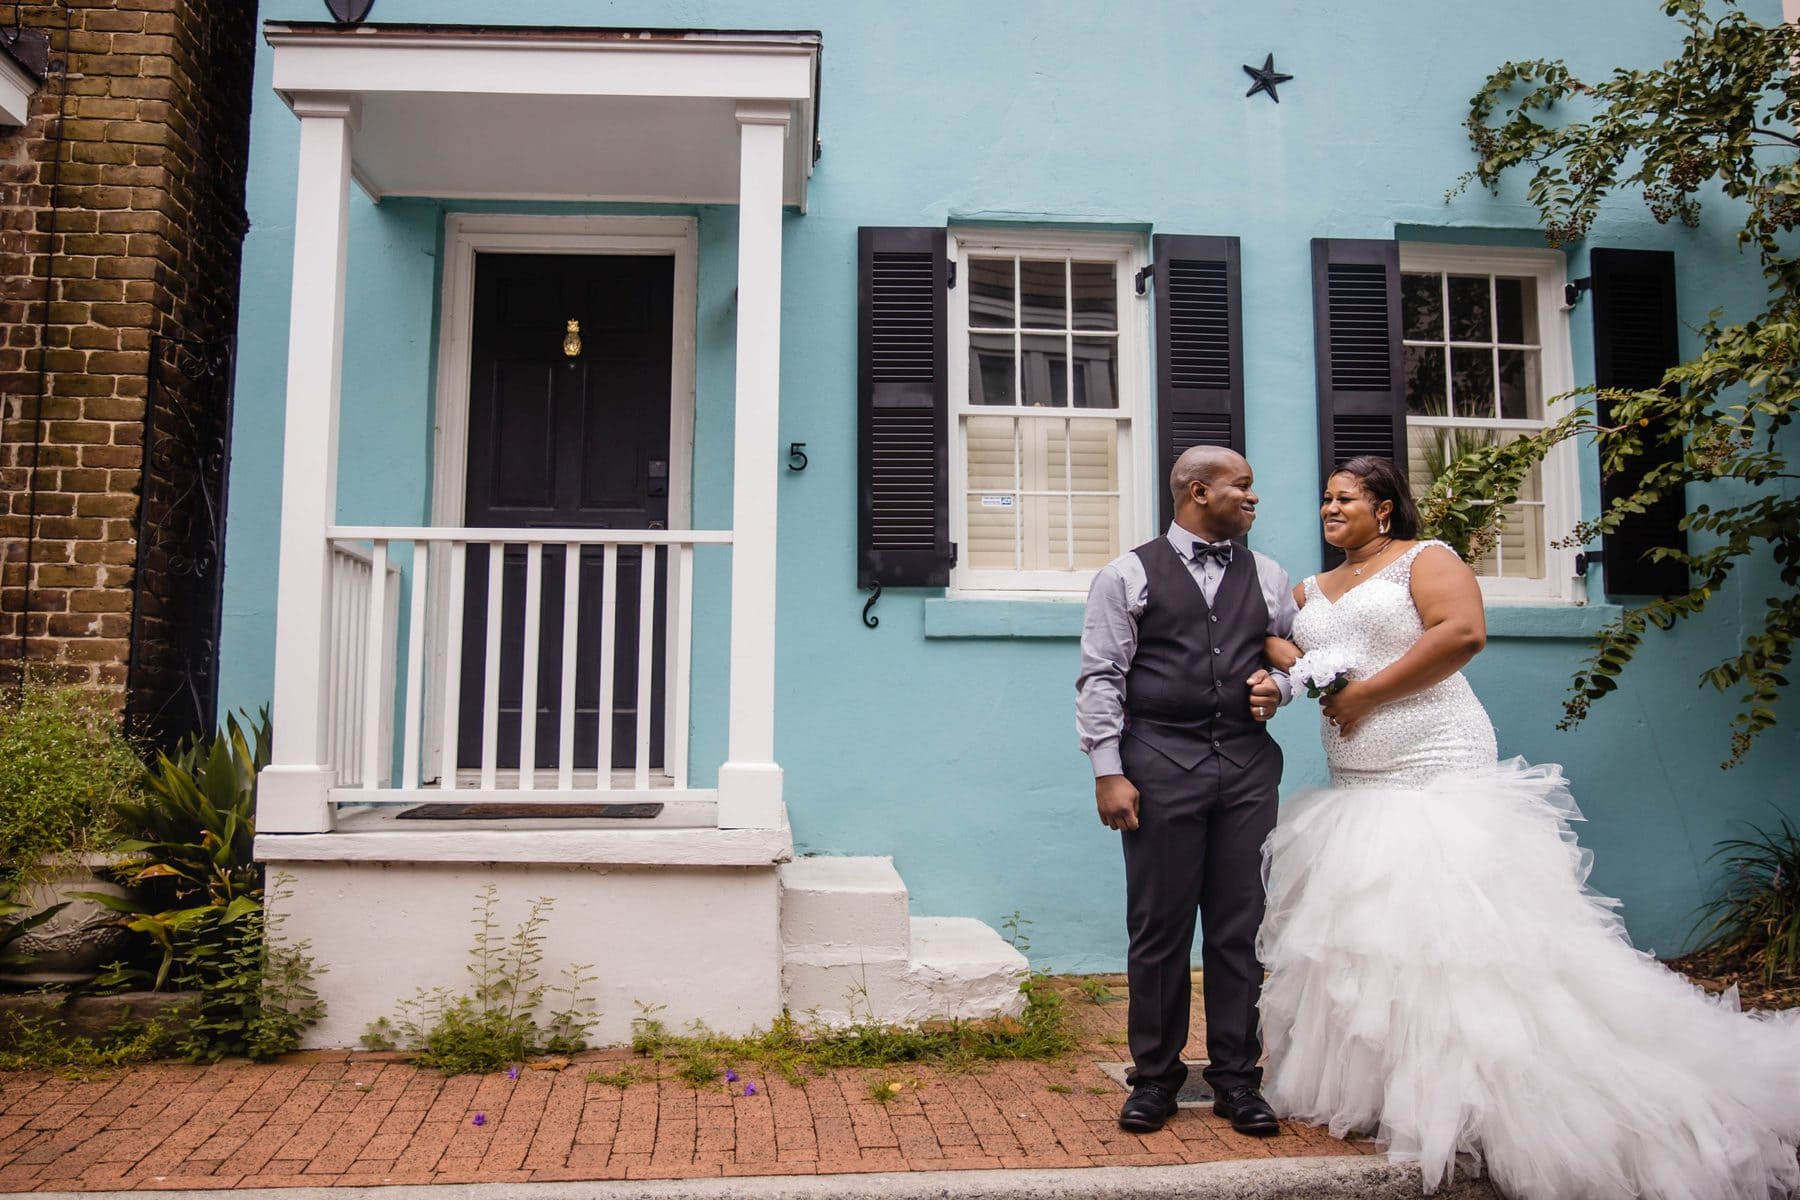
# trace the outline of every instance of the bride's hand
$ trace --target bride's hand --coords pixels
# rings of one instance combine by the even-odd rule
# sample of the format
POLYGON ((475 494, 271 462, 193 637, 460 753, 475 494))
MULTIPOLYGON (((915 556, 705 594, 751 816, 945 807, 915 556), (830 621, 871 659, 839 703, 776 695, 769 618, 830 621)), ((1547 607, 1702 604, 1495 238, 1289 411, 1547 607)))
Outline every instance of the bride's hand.
POLYGON ((1265 657, 1270 669, 1284 673, 1290 671, 1301 655, 1299 647, 1289 639, 1273 636, 1265 637, 1265 657))
POLYGON ((1340 690, 1325 697, 1320 701, 1322 710, 1337 728, 1341 736, 1349 736, 1356 725, 1378 706, 1365 681, 1353 681, 1340 690))

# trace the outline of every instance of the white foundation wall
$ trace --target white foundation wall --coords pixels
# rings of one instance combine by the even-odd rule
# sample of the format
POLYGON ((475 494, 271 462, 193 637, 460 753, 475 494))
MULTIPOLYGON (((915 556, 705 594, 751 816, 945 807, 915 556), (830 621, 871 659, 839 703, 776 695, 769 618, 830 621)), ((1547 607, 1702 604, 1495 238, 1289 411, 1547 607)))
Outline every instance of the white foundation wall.
POLYGON ((717 1032, 739 1034, 770 1026, 783 1007, 780 891, 776 868, 442 863, 349 863, 273 860, 266 863, 285 942, 307 941, 316 970, 314 986, 327 1005, 327 1016, 305 1034, 307 1048, 355 1047, 372 1021, 397 1014, 398 1003, 423 986, 467 990, 477 908, 483 886, 495 886, 497 935, 502 941, 519 928, 537 897, 554 897, 543 932, 542 982, 558 984, 564 966, 588 963, 599 1019, 587 1038, 595 1047, 627 1043, 642 1006, 662 1006, 653 1014, 675 1033, 697 1020, 717 1032))

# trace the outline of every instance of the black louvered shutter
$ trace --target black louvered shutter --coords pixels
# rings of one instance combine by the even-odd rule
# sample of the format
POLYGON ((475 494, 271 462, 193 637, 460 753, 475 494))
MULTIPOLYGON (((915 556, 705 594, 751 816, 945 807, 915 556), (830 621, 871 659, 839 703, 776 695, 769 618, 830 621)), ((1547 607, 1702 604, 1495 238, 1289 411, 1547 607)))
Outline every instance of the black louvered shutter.
POLYGON ((1178 456, 1196 444, 1219 445, 1245 452, 1244 393, 1238 238, 1157 234, 1153 239, 1155 319, 1156 411, 1159 471, 1155 483, 1161 496, 1164 529, 1174 517, 1166 484, 1178 456))
MULTIPOLYGON (((1312 253, 1321 486, 1338 465, 1362 454, 1391 458, 1404 474, 1407 467, 1406 408, 1400 327, 1400 278, 1397 242, 1382 240, 1348 239, 1313 239, 1312 253)), ((1324 549, 1326 567, 1334 566, 1342 554, 1327 544, 1324 549)))
MULTIPOLYGON (((1590 253, 1595 341, 1595 383, 1602 388, 1652 390, 1660 387, 1666 370, 1680 362, 1673 253, 1597 248, 1590 253)), ((1688 591, 1689 581, 1685 565, 1673 560, 1650 561, 1644 555, 1656 546, 1686 549, 1686 533, 1678 527, 1685 508, 1681 496, 1671 496, 1629 520, 1603 539, 1605 590, 1614 595, 1666 595, 1688 591)), ((1647 470, 1680 457, 1680 445, 1646 444, 1645 452, 1624 471, 1600 482, 1603 505, 1634 490, 1647 470)), ((1602 400, 1597 413, 1600 424, 1611 424, 1610 407, 1602 400)))
POLYGON ((945 228, 864 227, 859 230, 858 266, 859 274, 859 406, 858 585, 946 587, 955 552, 949 541, 948 500, 946 293, 948 284, 945 228))

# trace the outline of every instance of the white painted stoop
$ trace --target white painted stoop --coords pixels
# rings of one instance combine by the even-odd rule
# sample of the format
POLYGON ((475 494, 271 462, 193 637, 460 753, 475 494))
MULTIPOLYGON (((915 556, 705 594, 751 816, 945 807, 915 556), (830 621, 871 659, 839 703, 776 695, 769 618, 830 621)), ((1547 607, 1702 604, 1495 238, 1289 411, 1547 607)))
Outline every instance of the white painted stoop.
POLYGON ((994 930, 976 919, 911 917, 906 887, 889 857, 802 857, 779 866, 784 1001, 794 1017, 837 1026, 866 1020, 897 1025, 944 1019, 975 1019, 1019 1015, 1026 1000, 1019 987, 1029 973, 1026 959, 994 930))

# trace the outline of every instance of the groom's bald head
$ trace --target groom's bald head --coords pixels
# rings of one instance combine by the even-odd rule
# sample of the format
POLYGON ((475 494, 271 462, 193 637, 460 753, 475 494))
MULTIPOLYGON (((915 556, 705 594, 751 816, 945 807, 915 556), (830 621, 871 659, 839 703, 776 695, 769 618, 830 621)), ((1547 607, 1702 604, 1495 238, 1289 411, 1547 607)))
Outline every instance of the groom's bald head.
POLYGON ((1195 445, 1179 456, 1171 472, 1169 484, 1174 504, 1178 509, 1193 483, 1211 484, 1222 475, 1243 475, 1251 472, 1246 458, 1229 448, 1211 445, 1195 445))

